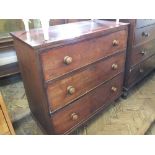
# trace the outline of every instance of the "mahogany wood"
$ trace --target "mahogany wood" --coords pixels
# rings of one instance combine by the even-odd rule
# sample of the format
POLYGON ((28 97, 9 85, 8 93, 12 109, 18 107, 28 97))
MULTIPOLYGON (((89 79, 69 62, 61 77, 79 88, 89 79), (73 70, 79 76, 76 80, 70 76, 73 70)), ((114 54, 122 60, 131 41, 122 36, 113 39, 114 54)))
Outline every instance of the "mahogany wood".
POLYGON ((115 99, 119 97, 122 91, 122 87, 124 71, 124 65, 126 53, 126 44, 128 32, 128 24, 121 23, 117 26, 115 22, 97 20, 93 21, 85 21, 49 27, 49 40, 44 40, 42 29, 37 29, 31 30, 29 34, 24 31, 10 33, 13 37, 22 76, 31 111, 47 132, 49 134, 69 134, 81 124, 81 125, 92 117, 107 105, 111 104, 115 99))
POLYGON ((109 80, 116 75, 121 72, 124 71, 125 56, 125 52, 123 50, 123 53, 120 53, 115 56, 113 56, 110 58, 104 59, 96 63, 89 66, 85 69, 75 73, 66 78, 64 78, 53 83, 49 85, 47 90, 49 102, 51 105, 52 110, 63 107, 65 105, 85 94, 89 91, 91 90, 105 81, 109 80), (68 87, 71 86, 75 88, 75 92, 73 94, 69 94, 67 91, 67 87, 68 87), (115 64, 119 67, 116 69, 112 68, 112 64, 113 66, 115 64))

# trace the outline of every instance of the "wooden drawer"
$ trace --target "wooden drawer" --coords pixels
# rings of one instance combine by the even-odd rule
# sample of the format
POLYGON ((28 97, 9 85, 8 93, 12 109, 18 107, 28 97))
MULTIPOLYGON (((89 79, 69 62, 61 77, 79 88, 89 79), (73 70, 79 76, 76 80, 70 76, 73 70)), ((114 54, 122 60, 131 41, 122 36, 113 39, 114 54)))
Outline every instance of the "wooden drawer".
POLYGON ((136 22, 136 28, 139 28, 147 26, 153 24, 155 24, 155 19, 137 19, 136 22))
POLYGON ((136 30, 135 35, 135 39, 134 43, 135 45, 144 43, 145 42, 151 40, 155 38, 155 25, 149 25, 151 26, 144 27, 136 30))
POLYGON ((40 57, 41 57, 42 66, 43 70, 44 78, 46 80, 51 80, 68 73, 72 71, 82 67, 98 60, 102 58, 117 52, 126 48, 126 39, 127 31, 123 30, 108 35, 88 40, 74 44, 65 46, 66 47, 56 48, 52 49, 46 52, 42 52, 40 57), (117 43, 118 40, 118 45, 117 43))
POLYGON ((88 119, 98 110, 102 107, 116 99, 121 94, 122 88, 123 75, 121 72, 121 74, 117 76, 113 79, 106 83, 98 87, 93 91, 89 93, 83 97, 68 106, 57 112, 52 116, 52 122, 54 126, 56 135, 57 134, 61 134, 66 132, 70 129, 72 130, 74 126, 77 126, 84 121, 88 119))
POLYGON ((49 103, 50 103, 51 107, 52 110, 56 110, 58 108, 62 107, 70 102, 74 100, 80 96, 86 93, 97 86, 98 85, 102 83, 106 80, 108 80, 124 70, 125 56, 125 52, 120 52, 122 53, 116 54, 117 55, 111 57, 104 60, 104 59, 89 66, 87 68, 77 72, 78 73, 75 73, 66 78, 64 78, 53 83, 48 85, 47 91, 49 103))
POLYGON ((139 63, 145 59, 146 59, 152 55, 155 54, 155 40, 153 40, 151 41, 146 43, 142 45, 136 47, 132 49, 131 54, 131 59, 130 64, 131 66, 135 65, 139 63))
POLYGON ((155 63, 155 55, 152 56, 148 59, 144 61, 132 68, 130 70, 128 74, 128 80, 126 81, 128 86, 128 87, 132 87, 132 85, 133 85, 140 80, 151 71, 154 69, 155 63))

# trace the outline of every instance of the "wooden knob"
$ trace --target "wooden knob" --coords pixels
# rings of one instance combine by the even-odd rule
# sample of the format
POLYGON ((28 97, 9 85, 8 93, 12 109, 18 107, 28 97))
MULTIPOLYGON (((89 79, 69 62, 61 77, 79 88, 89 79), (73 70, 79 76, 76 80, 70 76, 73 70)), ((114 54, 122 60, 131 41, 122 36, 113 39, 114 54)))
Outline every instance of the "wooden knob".
POLYGON ((118 46, 119 45, 119 41, 117 40, 113 40, 113 46, 118 46))
POLYGON ((72 95, 73 94, 75 93, 75 88, 72 86, 68 86, 67 89, 68 94, 72 95))
POLYGON ((76 113, 72 113, 71 116, 72 120, 74 121, 78 119, 78 115, 76 113))
POLYGON ((64 63, 68 65, 72 63, 72 57, 66 56, 64 58, 64 63))
POLYGON ((141 73, 145 72, 144 71, 142 68, 138 71, 141 73))
POLYGON ((145 53, 145 50, 142 50, 140 53, 143 55, 145 55, 146 51, 145 53))
POLYGON ((118 66, 117 64, 112 64, 112 69, 115 70, 119 67, 118 66))
POLYGON ((114 93, 115 91, 116 93, 117 89, 116 87, 112 87, 111 89, 114 93))
POLYGON ((142 36, 147 37, 149 36, 149 33, 145 32, 142 32, 142 36))

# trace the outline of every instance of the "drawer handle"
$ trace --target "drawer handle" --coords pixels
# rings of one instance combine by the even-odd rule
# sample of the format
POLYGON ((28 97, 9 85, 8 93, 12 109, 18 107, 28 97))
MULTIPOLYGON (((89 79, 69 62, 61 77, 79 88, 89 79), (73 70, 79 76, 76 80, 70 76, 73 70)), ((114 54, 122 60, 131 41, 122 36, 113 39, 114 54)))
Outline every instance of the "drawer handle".
POLYGON ((117 64, 112 64, 112 69, 115 70, 119 67, 118 66, 117 64))
POLYGON ((73 94, 75 93, 75 88, 72 86, 68 86, 67 89, 68 94, 72 95, 73 94))
POLYGON ((146 53, 146 51, 142 50, 140 53, 140 54, 145 55, 146 53))
POLYGON ((115 92, 117 91, 117 88, 113 86, 111 89, 114 93, 115 92))
POLYGON ((142 69, 140 69, 139 72, 142 73, 145 71, 142 69))
POLYGON ((66 56, 64 58, 64 63, 68 65, 72 63, 72 57, 66 56))
POLYGON ((74 121, 78 119, 78 115, 76 113, 72 113, 71 116, 72 120, 74 121))
POLYGON ((119 45, 119 41, 117 40, 113 40, 113 46, 118 46, 119 45))
POLYGON ((149 37, 149 33, 145 32, 142 32, 142 36, 147 37, 149 37))

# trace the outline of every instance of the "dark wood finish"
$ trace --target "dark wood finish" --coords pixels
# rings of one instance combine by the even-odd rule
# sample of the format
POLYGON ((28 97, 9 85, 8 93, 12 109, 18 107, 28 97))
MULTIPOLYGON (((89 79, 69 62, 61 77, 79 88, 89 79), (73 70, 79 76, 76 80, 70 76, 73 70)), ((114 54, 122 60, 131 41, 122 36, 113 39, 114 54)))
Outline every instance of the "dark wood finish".
POLYGON ((12 64, 5 65, 0 67, 0 78, 3 77, 9 76, 15 74, 19 73, 19 67, 18 63, 10 63, 12 64))
POLYGON ((155 40, 153 40, 151 41, 146 43, 139 46, 133 47, 131 51, 131 59, 130 63, 132 63, 129 65, 133 66, 137 64, 146 59, 155 54, 155 40))
POLYGON ((70 76, 62 79, 63 80, 58 80, 52 84, 48 85, 48 89, 47 90, 49 103, 51 104, 52 110, 63 107, 65 105, 85 94, 89 91, 91 90, 105 81, 109 80, 110 79, 116 75, 124 70, 125 57, 125 53, 123 50, 123 53, 119 53, 119 54, 110 58, 104 59, 96 63, 89 66, 85 69, 81 71, 77 72, 70 76), (72 86, 75 90, 76 91, 72 94, 70 94, 67 90, 68 86, 72 86), (117 69, 116 67, 115 69, 113 65, 117 65, 117 69))
POLYGON ((136 22, 136 28, 139 28, 144 27, 150 25, 155 24, 155 19, 137 19, 136 22))
POLYGON ((27 34, 25 31, 21 31, 10 33, 15 36, 14 37, 19 39, 26 44, 31 47, 35 49, 43 50, 47 49, 46 50, 51 48, 63 46, 69 44, 75 43, 83 40, 101 36, 114 32, 125 29, 127 29, 125 23, 120 23, 120 26, 116 25, 116 23, 111 21, 106 21, 96 20, 94 21, 86 21, 75 23, 64 24, 55 26, 51 26, 48 31, 49 35, 48 34, 49 38, 47 41, 44 38, 44 36, 42 28, 38 29, 34 29, 30 30, 27 34))
POLYGON ((11 48, 9 47, 13 48, 13 41, 11 37, 6 37, 8 38, 0 38, 0 49, 11 48))
POLYGON ((151 57, 146 60, 145 60, 134 67, 130 69, 129 73, 130 72, 129 76, 128 74, 128 79, 127 83, 128 81, 127 85, 129 86, 129 88, 131 87, 142 79, 144 78, 142 77, 144 77, 153 70, 154 70, 155 62, 155 55, 154 55, 151 57))
POLYGON ((149 25, 151 26, 147 26, 142 28, 136 29, 135 34, 135 39, 134 43, 135 45, 142 44, 145 42, 147 42, 155 38, 155 26, 153 25, 149 25))
POLYGON ((78 125, 83 123, 104 107, 120 96, 122 88, 124 70, 125 54, 128 29, 127 24, 121 23, 118 25, 114 22, 96 20, 94 21, 86 21, 68 24, 64 24, 57 26, 53 26, 49 28, 49 40, 45 41, 43 37, 42 29, 35 29, 30 31, 30 33, 26 33, 23 31, 12 33, 16 49, 20 67, 31 111, 46 130, 48 134, 64 134, 72 132, 78 125), (71 114, 72 119, 77 123, 68 122, 68 113, 74 109, 78 112, 83 111, 82 116, 82 120, 78 122, 78 116, 74 110, 71 114), (67 91, 71 97, 65 97, 67 91), (91 98, 94 102, 91 107, 91 98), (45 73, 44 69, 48 69, 48 72, 45 73), (112 80, 115 76, 117 80, 112 80), (89 111, 87 111, 87 107, 89 107, 89 111), (121 75, 117 75, 120 73, 121 71, 121 75), (104 83, 109 83, 104 85, 104 83))
POLYGON ((80 124, 91 116, 93 113, 106 104, 113 101, 121 94, 123 82, 123 74, 121 73, 120 75, 108 82, 98 87, 93 91, 89 93, 82 98, 76 101, 72 104, 65 108, 64 107, 61 111, 55 112, 57 113, 53 115, 52 120, 53 125, 54 123, 55 129, 55 133, 57 134, 61 134, 69 131, 67 130, 70 129, 72 130, 74 126, 76 126, 80 124), (76 114, 77 115, 77 119, 72 118, 72 114, 76 114), (114 91, 112 90, 112 87, 114 87, 118 90, 114 91))
POLYGON ((26 93, 29 102, 29 106, 34 116, 38 119, 41 124, 46 130, 46 131, 50 133, 52 130, 51 123, 49 122, 50 120, 49 109, 44 91, 43 85, 42 84, 42 80, 40 74, 40 70, 38 62, 38 56, 36 52, 30 47, 25 44, 19 40, 14 38, 14 43, 17 53, 17 57, 19 62, 19 66, 21 71, 22 78, 23 80, 26 93))
POLYGON ((116 53, 116 52, 124 50, 126 47, 126 37, 127 33, 124 29, 124 31, 120 31, 104 36, 97 38, 95 37, 94 39, 88 40, 78 43, 59 48, 54 49, 47 52, 41 53, 41 60, 43 65, 44 79, 46 80, 50 80, 56 78, 74 70, 82 67, 98 60, 109 55, 116 53), (68 56, 72 58, 72 62, 69 64, 64 63, 64 59, 67 55, 68 56), (114 40, 118 40, 119 42, 118 46, 114 46, 113 43, 114 40))
MULTIPOLYGON (((1 66, 0 67, 0 78, 3 77, 9 76, 15 74, 19 73, 20 71, 19 72, 19 67, 18 62, 14 62, 9 64, 1 66)), ((4 42, 6 45, 5 45, 0 42, 0 54, 1 52, 4 53, 6 52, 6 53, 10 51, 15 51, 14 47, 13 46, 13 40, 9 46, 9 42, 8 44, 5 43, 7 42, 4 42)))
POLYGON ((128 93, 129 89, 130 89, 136 84, 140 81, 152 71, 155 66, 154 62, 155 48, 155 20, 153 19, 128 19, 124 20, 120 20, 120 21, 125 22, 129 22, 130 24, 129 29, 127 53, 126 65, 126 69, 125 76, 124 84, 125 98, 128 93), (142 37, 143 32, 147 33, 146 34, 146 37, 144 34, 142 37), (148 37, 147 35, 148 32, 148 37))

